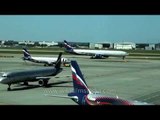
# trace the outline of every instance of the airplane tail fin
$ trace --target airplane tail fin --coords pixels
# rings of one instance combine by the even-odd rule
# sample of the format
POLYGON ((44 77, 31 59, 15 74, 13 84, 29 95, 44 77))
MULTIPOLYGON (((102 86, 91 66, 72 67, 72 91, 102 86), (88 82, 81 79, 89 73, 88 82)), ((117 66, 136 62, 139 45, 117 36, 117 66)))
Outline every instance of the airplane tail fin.
POLYGON ((59 70, 61 66, 61 60, 62 52, 60 52, 56 62, 55 67, 58 71, 59 70))
POLYGON ((91 93, 91 92, 88 87, 83 76, 79 67, 79 66, 76 61, 71 61, 71 66, 72 76, 73 82, 74 92, 76 93, 87 94, 91 93))
POLYGON ((30 58, 31 56, 27 49, 25 48, 23 48, 23 54, 24 56, 22 57, 26 58, 30 58))
POLYGON ((66 51, 69 52, 73 52, 73 49, 65 39, 64 42, 64 46, 66 51))

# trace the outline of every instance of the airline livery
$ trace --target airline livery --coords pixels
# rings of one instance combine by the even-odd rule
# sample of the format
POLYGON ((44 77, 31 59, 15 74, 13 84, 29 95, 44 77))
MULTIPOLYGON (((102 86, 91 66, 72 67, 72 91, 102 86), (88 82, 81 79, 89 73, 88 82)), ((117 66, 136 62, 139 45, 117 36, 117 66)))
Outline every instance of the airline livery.
POLYGON ((39 85, 42 86, 47 86, 47 84, 50 78, 49 76, 55 76, 62 71, 61 64, 61 57, 62 53, 60 53, 57 59, 56 63, 54 67, 52 66, 53 67, 41 68, 28 70, 18 71, 8 72, 4 72, 2 76, 0 78, 0 83, 5 84, 9 85, 8 86, 8 90, 7 88, 8 91, 12 89, 10 87, 12 83, 13 84, 14 84, 22 82, 25 84, 23 85, 28 85, 28 82, 31 82, 38 81, 39 85))
POLYGON ((72 54, 80 55, 84 55, 93 56, 90 58, 100 58, 112 56, 118 57, 122 57, 123 59, 129 54, 127 52, 121 51, 117 51, 113 50, 115 51, 111 50, 92 50, 78 49, 73 49, 73 46, 72 48, 66 40, 64 40, 64 43, 65 51, 72 54))
MULTIPOLYGON (((24 56, 22 58, 23 60, 32 62, 37 63, 43 63, 45 67, 46 66, 51 66, 56 63, 57 59, 58 58, 53 57, 55 58, 51 57, 53 58, 49 57, 32 57, 31 55, 26 48, 23 48, 23 54, 24 56)), ((61 58, 61 62, 63 65, 68 64, 70 63, 69 59, 65 58, 61 58)))
POLYGON ((68 93, 68 96, 64 96, 56 95, 45 94, 46 96, 57 97, 67 98, 71 99, 75 102, 80 105, 148 105, 148 103, 144 102, 134 101, 130 101, 118 98, 119 97, 111 97, 102 95, 99 93, 92 93, 88 87, 86 82, 76 61, 71 61, 71 67, 73 83, 74 91, 70 93, 68 93))

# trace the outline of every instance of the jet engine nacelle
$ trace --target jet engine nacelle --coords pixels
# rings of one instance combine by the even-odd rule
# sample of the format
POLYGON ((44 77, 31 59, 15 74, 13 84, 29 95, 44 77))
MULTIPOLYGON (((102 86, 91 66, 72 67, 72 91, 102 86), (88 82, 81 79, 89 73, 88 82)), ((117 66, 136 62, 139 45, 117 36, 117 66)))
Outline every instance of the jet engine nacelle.
POLYGON ((92 59, 101 59, 103 56, 100 54, 95 54, 95 55, 90 58, 92 59))
POLYGON ((101 54, 97 54, 96 53, 95 58, 102 58, 102 55, 101 54))
POLYGON ((40 86, 47 86, 48 80, 46 80, 40 79, 38 82, 40 86))

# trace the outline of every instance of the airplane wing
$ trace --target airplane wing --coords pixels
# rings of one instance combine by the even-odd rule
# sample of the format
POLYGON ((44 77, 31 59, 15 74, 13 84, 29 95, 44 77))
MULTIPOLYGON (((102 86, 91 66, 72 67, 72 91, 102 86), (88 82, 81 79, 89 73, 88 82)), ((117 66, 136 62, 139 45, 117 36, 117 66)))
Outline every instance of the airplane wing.
POLYGON ((78 100, 78 97, 76 96, 68 96, 56 95, 44 94, 45 96, 54 97, 65 98, 78 100))
POLYGON ((55 78, 66 78, 73 77, 71 75, 67 75, 63 76, 62 75, 60 76, 55 76, 55 78))
POLYGON ((40 79, 47 80, 48 80, 52 77, 37 77, 35 78, 39 80, 40 79))
POLYGON ((49 76, 45 77, 36 77, 36 79, 39 79, 48 80, 54 77, 55 78, 68 78, 72 76, 70 75, 67 75, 63 76, 53 76, 47 77, 49 76))

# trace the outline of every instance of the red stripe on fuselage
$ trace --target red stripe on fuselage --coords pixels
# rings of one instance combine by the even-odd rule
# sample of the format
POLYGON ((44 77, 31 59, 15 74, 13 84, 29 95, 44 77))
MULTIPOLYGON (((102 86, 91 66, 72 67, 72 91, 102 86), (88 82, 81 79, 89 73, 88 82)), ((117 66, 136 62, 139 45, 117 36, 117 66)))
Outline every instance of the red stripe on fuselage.
POLYGON ((86 89, 87 89, 85 85, 82 83, 81 82, 73 72, 72 76, 73 80, 77 82, 76 83, 85 88, 86 89))

